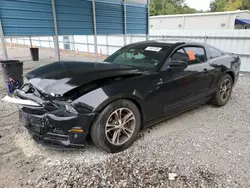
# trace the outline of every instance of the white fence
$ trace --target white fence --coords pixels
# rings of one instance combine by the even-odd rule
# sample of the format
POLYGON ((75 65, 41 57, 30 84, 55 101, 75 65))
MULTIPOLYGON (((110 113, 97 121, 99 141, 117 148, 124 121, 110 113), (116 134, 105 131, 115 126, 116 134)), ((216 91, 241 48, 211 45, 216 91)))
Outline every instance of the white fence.
MULTIPOLYGON (((172 39, 180 41, 189 41, 204 42, 212 45, 224 51, 233 53, 238 54, 241 58, 242 62, 241 71, 246 71, 250 72, 250 30, 221 30, 207 31, 198 30, 200 31, 184 30, 162 30, 158 31, 151 31, 149 38, 150 40, 159 39, 172 39)), ((129 35, 125 38, 123 36, 104 35, 106 36, 97 36, 98 46, 98 52, 104 54, 110 55, 124 45, 132 43, 146 40, 146 36, 134 35, 129 35)), ((69 36, 67 42, 63 36, 59 36, 59 43, 60 49, 65 49, 65 43, 69 48, 71 50, 78 50, 84 52, 90 53, 94 53, 94 36, 69 36)), ((32 37, 32 44, 36 46, 43 47, 54 47, 53 38, 51 37, 32 37)), ((16 43, 30 45, 30 38, 13 38, 11 42, 16 43)), ((7 39, 7 42, 10 42, 10 39, 7 39)))

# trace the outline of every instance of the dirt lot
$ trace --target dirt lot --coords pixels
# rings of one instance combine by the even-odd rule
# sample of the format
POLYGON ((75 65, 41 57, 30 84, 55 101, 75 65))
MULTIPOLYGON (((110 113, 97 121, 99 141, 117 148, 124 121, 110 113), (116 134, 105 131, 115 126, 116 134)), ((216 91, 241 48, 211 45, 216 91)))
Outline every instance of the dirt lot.
MULTIPOLYGON (((90 143, 85 149, 69 151, 47 149, 34 143, 26 131, 19 123, 16 106, 0 102, 0 187, 42 187, 46 188, 55 187, 250 187, 250 181, 250 109, 250 75, 242 74, 234 90, 231 101, 224 108, 216 108, 208 104, 166 121, 142 132, 137 142, 125 152, 113 155, 108 154, 97 149, 90 143), (178 175, 174 180, 170 180, 172 175, 178 175)), ((46 49, 41 49, 41 61, 37 62, 25 61, 24 66, 25 72, 54 60, 53 51, 46 49)), ((11 58, 29 59, 28 48, 9 48, 11 58)), ((94 60, 94 58, 83 55, 75 57, 73 53, 63 53, 63 59, 84 60, 94 60)), ((6 92, 0 72, 0 98, 4 97, 6 92)))

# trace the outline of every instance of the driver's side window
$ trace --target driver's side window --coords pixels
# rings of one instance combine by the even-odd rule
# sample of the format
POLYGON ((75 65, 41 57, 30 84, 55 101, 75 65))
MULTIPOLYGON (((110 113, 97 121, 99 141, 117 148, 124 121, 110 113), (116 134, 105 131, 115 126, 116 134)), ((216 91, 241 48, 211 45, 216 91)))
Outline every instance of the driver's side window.
POLYGON ((188 65, 198 64, 196 63, 202 63, 206 61, 206 56, 204 48, 200 47, 183 47, 175 52, 171 58, 173 62, 176 61, 185 61, 189 64, 188 65))
POLYGON ((181 49, 180 49, 174 53, 171 59, 173 60, 171 61, 184 61, 188 62, 189 61, 189 57, 188 56, 182 47, 181 49))

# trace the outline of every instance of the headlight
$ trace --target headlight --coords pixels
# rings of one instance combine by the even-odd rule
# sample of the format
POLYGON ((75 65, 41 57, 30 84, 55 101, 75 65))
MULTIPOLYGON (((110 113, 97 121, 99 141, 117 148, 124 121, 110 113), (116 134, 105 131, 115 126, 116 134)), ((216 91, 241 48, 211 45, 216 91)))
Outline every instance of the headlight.
POLYGON ((69 112, 77 114, 78 113, 72 105, 68 103, 64 103, 65 107, 65 110, 69 112))
POLYGON ((56 106, 58 106, 58 108, 60 108, 66 111, 71 113, 78 114, 78 113, 73 106, 69 103, 61 101, 53 101, 56 106))

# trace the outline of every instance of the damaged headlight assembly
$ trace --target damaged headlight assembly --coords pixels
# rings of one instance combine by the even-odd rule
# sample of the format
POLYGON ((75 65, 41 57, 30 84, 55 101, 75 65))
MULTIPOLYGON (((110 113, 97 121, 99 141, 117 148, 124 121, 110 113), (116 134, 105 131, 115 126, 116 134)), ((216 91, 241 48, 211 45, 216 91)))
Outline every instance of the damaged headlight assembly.
POLYGON ((57 108, 63 109, 63 110, 74 114, 78 114, 78 113, 75 109, 69 102, 61 101, 53 101, 53 103, 57 106, 59 107, 57 108))

